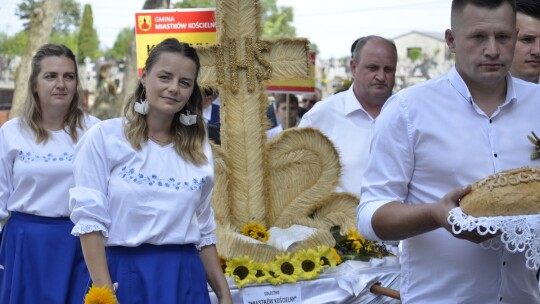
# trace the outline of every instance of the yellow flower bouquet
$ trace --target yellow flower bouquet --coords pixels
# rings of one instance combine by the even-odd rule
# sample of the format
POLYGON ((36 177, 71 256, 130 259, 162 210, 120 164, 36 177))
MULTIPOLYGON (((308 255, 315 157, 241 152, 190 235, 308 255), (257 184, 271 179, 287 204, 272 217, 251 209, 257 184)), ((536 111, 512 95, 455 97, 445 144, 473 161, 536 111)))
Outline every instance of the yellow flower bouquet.
POLYGON ((394 255, 390 252, 389 252, 385 244, 375 241, 367 240, 354 228, 349 229, 347 235, 341 235, 339 226, 336 226, 331 229, 332 234, 336 240, 336 244, 335 249, 343 261, 349 260, 368 261, 372 258, 380 258, 394 255))

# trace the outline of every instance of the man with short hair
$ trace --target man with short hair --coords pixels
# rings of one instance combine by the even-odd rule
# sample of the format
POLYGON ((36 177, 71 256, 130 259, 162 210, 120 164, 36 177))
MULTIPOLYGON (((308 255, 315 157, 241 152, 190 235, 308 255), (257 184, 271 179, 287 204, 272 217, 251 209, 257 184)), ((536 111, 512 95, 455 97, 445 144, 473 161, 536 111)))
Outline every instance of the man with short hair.
POLYGON ((452 0, 451 29, 446 31, 445 36, 448 47, 455 55, 455 66, 445 75, 403 90, 391 97, 375 125, 369 161, 364 177, 360 203, 357 210, 357 223, 359 231, 366 239, 385 240, 402 240, 400 295, 403 303, 453 304, 458 303, 540 303, 540 292, 534 271, 527 269, 525 254, 521 252, 511 253, 502 246, 498 250, 482 248, 478 243, 495 236, 481 236, 476 231, 454 234, 448 220, 450 210, 458 207, 460 199, 471 190, 470 184, 501 171, 524 166, 539 165, 529 157, 534 148, 526 136, 533 130, 540 131, 540 86, 531 85, 511 77, 508 71, 512 61, 517 34, 515 0, 452 0))
POLYGON ((298 103, 298 97, 293 94, 276 94, 275 97, 276 111, 276 115, 279 119, 279 125, 266 131, 267 139, 269 139, 277 135, 287 129, 290 128, 296 127, 298 120, 298 112, 299 108, 298 103))
POLYGON ((515 77, 538 84, 540 79, 540 0, 516 0, 518 36, 515 49, 514 57, 510 73, 515 77))
POLYGON ((372 132, 372 127, 386 100, 391 96, 394 85, 397 60, 397 53, 395 45, 392 41, 378 36, 369 36, 358 39, 350 66, 354 82, 348 90, 335 94, 320 102, 303 116, 298 127, 314 127, 322 131, 334 144, 338 151, 343 168, 342 176, 337 190, 358 195, 360 194, 362 176, 366 166, 372 132))
POLYGON ((306 112, 310 110, 314 105, 322 99, 322 94, 321 90, 317 87, 314 87, 314 92, 304 93, 302 95, 302 106, 305 110, 306 112))

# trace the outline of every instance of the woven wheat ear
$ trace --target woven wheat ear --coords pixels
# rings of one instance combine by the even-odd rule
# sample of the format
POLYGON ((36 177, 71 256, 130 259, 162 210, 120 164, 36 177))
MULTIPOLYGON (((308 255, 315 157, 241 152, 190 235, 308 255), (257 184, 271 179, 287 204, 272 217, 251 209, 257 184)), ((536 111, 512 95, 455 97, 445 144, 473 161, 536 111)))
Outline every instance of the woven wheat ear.
POLYGON ((267 120, 265 113, 268 103, 264 86, 268 81, 308 78, 310 74, 309 41, 305 39, 281 39, 273 41, 261 40, 261 8, 258 0, 217 0, 216 7, 217 41, 215 45, 196 48, 202 65, 199 80, 201 87, 217 87, 220 93, 221 105, 221 147, 214 146, 215 182, 212 203, 217 224, 218 252, 226 259, 246 255, 256 261, 271 261, 275 256, 277 251, 269 246, 248 244, 237 237, 243 226, 253 221, 259 222, 268 228, 274 226, 285 228, 298 224, 316 228, 317 232, 295 248, 311 248, 321 245, 331 246, 335 242, 328 230, 331 226, 340 225, 344 230, 355 226, 355 209, 359 199, 349 194, 336 194, 334 190, 339 180, 341 167, 338 154, 330 141, 319 131, 312 129, 287 131, 268 143, 266 138, 267 120))
POLYGON ((540 213, 540 167, 524 167, 505 171, 491 175, 477 182, 472 185, 472 191, 461 199, 460 206, 465 213, 476 217, 489 216, 507 216, 536 214, 540 213))

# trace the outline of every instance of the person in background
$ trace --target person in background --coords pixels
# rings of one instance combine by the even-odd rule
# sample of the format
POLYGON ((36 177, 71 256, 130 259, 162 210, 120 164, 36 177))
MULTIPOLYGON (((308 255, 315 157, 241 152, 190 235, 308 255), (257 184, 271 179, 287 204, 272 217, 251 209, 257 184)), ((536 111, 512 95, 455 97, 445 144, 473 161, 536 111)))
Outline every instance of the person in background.
POLYGON ((514 56, 510 73, 515 77, 520 79, 538 84, 540 79, 540 1, 536 0, 516 0, 518 37, 516 44, 514 56))
POLYGON ((156 45, 149 54, 136 90, 125 106, 124 117, 103 121, 89 130, 76 149, 74 159, 75 187, 70 190, 71 219, 75 224, 72 233, 80 236, 83 251, 93 284, 114 290, 119 303, 210 303, 207 281, 221 303, 233 303, 230 291, 218 260, 214 231, 216 227, 211 201, 214 179, 213 158, 202 115, 202 97, 197 81, 200 65, 199 58, 194 48, 173 38, 168 38, 156 45))
MULTIPOLYGON (((516 6, 517 16, 516 23, 518 30, 518 36, 512 66, 510 70, 511 76, 536 84, 540 83, 540 2, 536 0, 516 0, 516 6)), ((540 269, 536 276, 538 281, 540 275, 540 269)))
POLYGON ((219 98, 219 94, 217 90, 211 88, 207 88, 203 90, 202 113, 204 119, 207 126, 209 139, 213 140, 213 143, 220 144, 220 106, 212 102, 219 98))
POLYGON ((379 36, 367 36, 358 39, 354 45, 355 49, 350 64, 353 79, 353 83, 348 90, 335 94, 320 102, 303 116, 298 127, 313 127, 319 129, 334 143, 340 154, 340 159, 343 165, 343 173, 337 190, 351 193, 359 196, 364 171, 366 166, 369 153, 373 124, 384 106, 387 99, 391 96, 395 81, 395 74, 397 62, 397 51, 394 42, 379 36))
POLYGON ((298 99, 296 95, 290 94, 276 94, 275 97, 276 111, 276 115, 279 119, 280 123, 279 125, 267 131, 267 138, 269 139, 275 136, 283 131, 283 130, 297 126, 298 120, 298 99))
MULTIPOLYGON (((269 122, 269 129, 271 129, 280 125, 280 119, 276 112, 277 112, 277 105, 276 101, 279 97, 281 95, 285 95, 285 93, 274 93, 273 95, 272 93, 273 100, 269 105, 267 108, 266 114, 269 122)), ((299 107, 297 113, 299 120, 307 111, 307 110, 301 107, 299 107)), ((292 93, 288 95, 292 96, 292 93)))
POLYGON ((317 87, 314 87, 314 92, 308 93, 304 93, 302 96, 302 108, 305 109, 305 112, 309 111, 314 105, 322 99, 322 94, 321 90, 317 87))
POLYGON ((73 226, 69 218, 68 191, 74 184, 72 158, 75 145, 86 130, 99 120, 86 114, 81 109, 82 95, 75 55, 65 45, 47 44, 40 47, 32 58, 27 97, 22 115, 5 123, 0 130, 0 220, 7 220, 3 228, 0 252, 0 303, 78 303, 85 292, 84 286, 89 278, 84 261, 79 238, 69 234, 73 226))
POLYGON ((460 199, 470 191, 470 184, 501 171, 535 164, 530 155, 532 148, 527 136, 533 130, 540 130, 540 86, 515 79, 509 73, 516 42, 516 12, 514 0, 453 0, 451 8, 451 30, 446 30, 445 36, 448 47, 455 55, 455 66, 445 75, 400 91, 391 98, 375 124, 369 163, 365 172, 360 204, 357 210, 357 223, 359 231, 366 239, 385 240, 402 240, 400 297, 404 304, 411 303, 453 304, 462 303, 540 303, 540 292, 534 271, 527 269, 524 252, 511 253, 502 246, 497 250, 483 248, 478 244, 494 235, 481 236, 475 232, 454 234, 448 220, 450 210, 458 207, 460 199))

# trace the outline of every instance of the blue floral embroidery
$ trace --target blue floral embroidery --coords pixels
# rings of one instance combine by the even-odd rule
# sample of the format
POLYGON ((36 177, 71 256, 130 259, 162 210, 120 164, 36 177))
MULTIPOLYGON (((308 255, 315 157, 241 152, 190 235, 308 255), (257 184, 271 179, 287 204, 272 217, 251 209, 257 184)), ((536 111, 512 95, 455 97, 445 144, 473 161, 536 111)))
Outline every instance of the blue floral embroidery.
POLYGON ((135 169, 131 168, 123 167, 119 175, 123 178, 132 182, 139 184, 145 184, 149 186, 155 186, 159 187, 172 188, 178 190, 185 190, 196 191, 201 189, 206 179, 203 176, 201 179, 193 178, 191 182, 183 181, 185 182, 177 181, 172 177, 165 179, 159 178, 154 174, 147 176, 141 173, 136 173, 135 169))
POLYGON ((67 161, 71 162, 73 157, 73 155, 66 152, 62 153, 63 154, 55 155, 50 153, 46 155, 35 155, 30 152, 26 152, 20 151, 19 152, 18 156, 21 161, 26 162, 56 162, 67 161))

